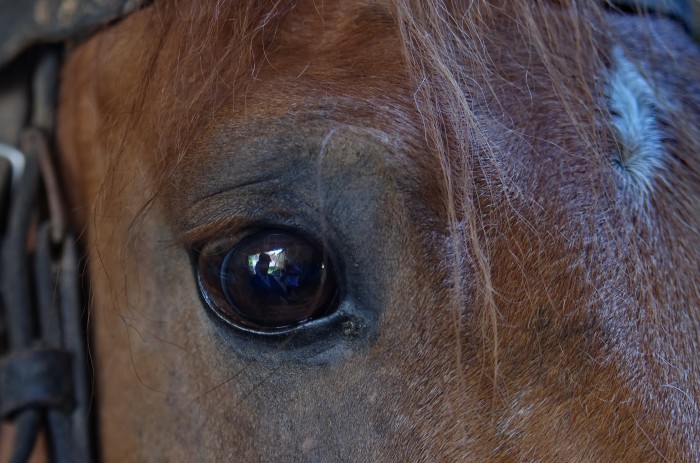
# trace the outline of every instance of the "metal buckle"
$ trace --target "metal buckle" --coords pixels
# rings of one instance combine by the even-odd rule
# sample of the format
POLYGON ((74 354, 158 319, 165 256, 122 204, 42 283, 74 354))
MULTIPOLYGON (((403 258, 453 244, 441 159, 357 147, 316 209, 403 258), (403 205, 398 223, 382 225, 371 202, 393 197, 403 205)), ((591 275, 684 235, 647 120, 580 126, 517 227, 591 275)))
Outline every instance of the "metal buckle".
POLYGON ((10 188, 11 192, 16 191, 17 186, 19 183, 24 171, 25 165, 25 157, 19 150, 9 145, 0 142, 0 157, 7 159, 11 167, 11 183, 10 188))

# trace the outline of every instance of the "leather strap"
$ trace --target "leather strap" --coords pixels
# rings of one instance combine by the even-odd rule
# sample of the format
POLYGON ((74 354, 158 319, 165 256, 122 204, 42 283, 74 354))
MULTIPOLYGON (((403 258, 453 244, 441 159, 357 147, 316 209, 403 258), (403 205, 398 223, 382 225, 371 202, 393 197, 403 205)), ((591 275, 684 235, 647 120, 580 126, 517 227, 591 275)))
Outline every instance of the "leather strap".
POLYGON ((0 416, 7 418, 28 407, 50 407, 69 411, 73 406, 73 389, 72 358, 68 352, 58 349, 42 349, 15 354, 3 360, 0 366, 0 416))
POLYGON ((93 437, 90 424, 90 377, 85 350, 86 328, 81 318, 84 309, 78 282, 78 260, 74 240, 67 229, 57 176, 54 171, 50 148, 58 70, 58 53, 52 49, 37 62, 32 83, 32 125, 22 132, 20 149, 0 144, 0 156, 5 173, 0 179, 0 200, 5 206, 0 212, 0 231, 2 259, 0 266, 0 319, 7 345, 0 345, 0 353, 5 356, 0 363, 0 416, 14 420, 16 430, 11 463, 25 462, 34 447, 39 430, 43 429, 48 440, 49 454, 51 462, 89 462, 93 460, 93 437))

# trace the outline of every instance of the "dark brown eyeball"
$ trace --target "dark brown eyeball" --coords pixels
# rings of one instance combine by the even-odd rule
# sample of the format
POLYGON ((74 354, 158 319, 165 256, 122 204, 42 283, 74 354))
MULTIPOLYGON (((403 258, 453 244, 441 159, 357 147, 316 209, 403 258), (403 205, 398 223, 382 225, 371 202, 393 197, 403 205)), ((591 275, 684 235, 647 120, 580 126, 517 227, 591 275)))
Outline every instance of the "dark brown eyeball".
POLYGON ((236 326, 262 331, 275 331, 288 329, 331 314, 337 305, 338 286, 325 250, 294 232, 277 230, 261 231, 234 244, 217 243, 204 247, 198 257, 198 278, 201 293, 211 308, 226 320, 236 326))

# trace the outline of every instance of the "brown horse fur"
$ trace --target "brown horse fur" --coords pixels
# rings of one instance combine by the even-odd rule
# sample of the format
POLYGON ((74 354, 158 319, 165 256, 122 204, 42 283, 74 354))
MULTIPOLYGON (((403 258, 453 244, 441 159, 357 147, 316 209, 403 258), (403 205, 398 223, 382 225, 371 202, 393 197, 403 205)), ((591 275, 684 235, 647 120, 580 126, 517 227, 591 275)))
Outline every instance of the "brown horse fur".
POLYGON ((575 0, 519 2, 244 1, 157 1, 96 35, 74 50, 64 71, 60 105, 59 146, 77 226, 83 229, 90 275, 99 440, 106 461, 700 461, 700 286, 700 171, 700 52, 678 25, 666 19, 623 15, 575 0), (351 325, 307 345, 295 344, 295 333, 280 341, 245 337, 211 317, 199 298, 189 253, 218 240, 233 242, 262 219, 311 230, 341 255, 346 300, 377 313, 376 323, 351 325), (637 108, 641 117, 619 114, 620 107, 637 108), (645 155, 631 142, 644 144, 653 154, 645 155))

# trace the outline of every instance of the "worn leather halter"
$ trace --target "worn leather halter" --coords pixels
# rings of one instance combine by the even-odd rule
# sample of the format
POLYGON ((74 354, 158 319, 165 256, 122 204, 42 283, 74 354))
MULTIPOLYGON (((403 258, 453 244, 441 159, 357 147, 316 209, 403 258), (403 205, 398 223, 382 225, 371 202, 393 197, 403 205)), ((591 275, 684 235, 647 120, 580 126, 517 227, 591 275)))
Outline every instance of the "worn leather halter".
POLYGON ((59 62, 56 50, 48 50, 37 61, 32 86, 31 122, 21 133, 20 149, 0 142, 0 227, 2 263, 0 270, 1 305, 0 310, 0 337, 5 345, 0 345, 0 417, 15 421, 15 436, 11 462, 27 461, 41 428, 47 440, 50 459, 57 462, 91 462, 93 453, 89 421, 90 389, 85 350, 86 324, 81 321, 83 306, 78 280, 78 261, 74 239, 67 229, 58 181, 53 166, 51 131, 59 62))

